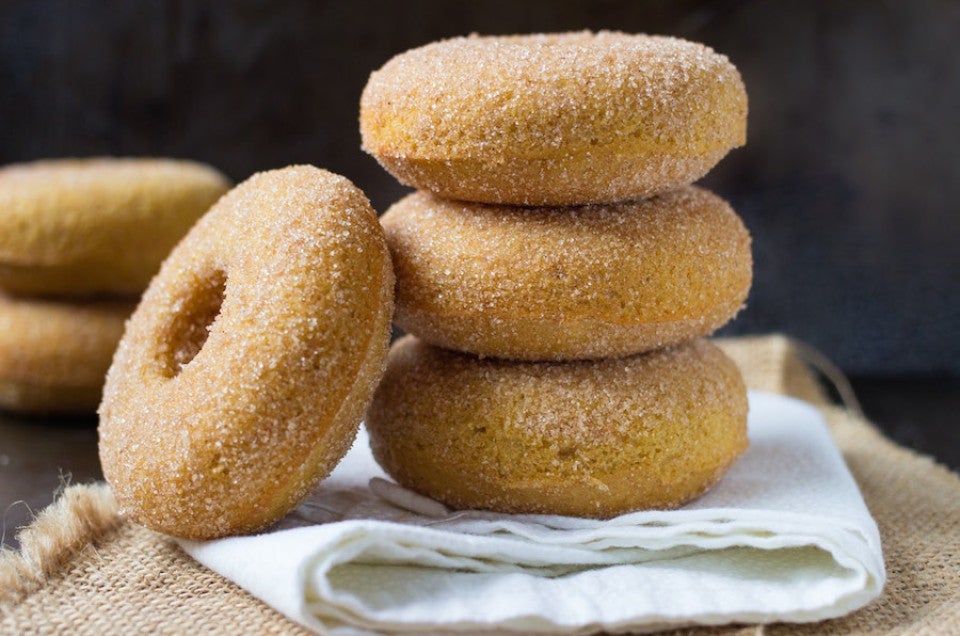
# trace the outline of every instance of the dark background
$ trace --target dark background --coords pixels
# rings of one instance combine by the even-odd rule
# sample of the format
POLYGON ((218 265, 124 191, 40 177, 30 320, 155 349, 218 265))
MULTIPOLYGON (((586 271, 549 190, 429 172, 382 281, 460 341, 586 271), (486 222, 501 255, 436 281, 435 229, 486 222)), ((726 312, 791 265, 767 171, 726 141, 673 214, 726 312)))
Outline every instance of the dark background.
MULTIPOLYGON (((784 331, 819 348, 851 375, 868 411, 895 438, 960 467, 956 414, 960 407, 960 150, 960 1, 879 2, 661 1, 589 2, 268 2, 0 0, 0 164, 46 157, 97 155, 163 155, 206 160, 239 181, 259 170, 307 161, 345 175, 366 191, 381 212, 404 191, 359 148, 358 100, 369 73, 398 52, 439 38, 472 32, 503 33, 604 28, 676 35, 703 42, 728 55, 741 70, 750 96, 749 145, 732 153, 703 181, 739 210, 754 237, 755 280, 748 307, 724 334, 784 331)), ((23 465, 46 448, 31 432, 34 425, 8 423, 8 434, 35 449, 15 456, 0 451, 0 469, 23 474, 23 465)), ((67 469, 93 475, 97 468, 90 434, 49 429, 66 449, 86 444, 83 462, 67 469)))

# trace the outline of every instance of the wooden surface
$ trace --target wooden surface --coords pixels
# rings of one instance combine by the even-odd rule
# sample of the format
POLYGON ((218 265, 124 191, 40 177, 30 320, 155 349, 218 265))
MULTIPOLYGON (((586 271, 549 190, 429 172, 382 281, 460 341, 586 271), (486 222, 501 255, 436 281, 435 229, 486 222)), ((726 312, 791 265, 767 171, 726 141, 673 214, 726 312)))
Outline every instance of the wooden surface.
MULTIPOLYGON (((102 478, 97 457, 96 421, 93 417, 67 419, 29 418, 0 414, 0 508, 3 512, 3 545, 15 546, 15 528, 28 522, 34 511, 38 511, 51 502, 58 486, 65 481, 82 483, 102 478)), ((956 424, 960 409, 960 379, 935 378, 861 379, 853 382, 868 417, 899 443, 933 456, 956 471, 960 471, 960 427, 956 424)))

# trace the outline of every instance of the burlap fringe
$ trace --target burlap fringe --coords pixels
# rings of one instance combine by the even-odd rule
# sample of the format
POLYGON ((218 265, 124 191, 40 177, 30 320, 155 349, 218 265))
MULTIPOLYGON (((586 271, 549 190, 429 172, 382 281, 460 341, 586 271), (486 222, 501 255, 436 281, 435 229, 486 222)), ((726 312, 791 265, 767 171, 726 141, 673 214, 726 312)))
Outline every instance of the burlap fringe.
POLYGON ((0 611, 4 611, 30 594, 42 588, 50 577, 58 576, 77 553, 88 546, 96 544, 101 537, 122 524, 123 518, 118 514, 116 502, 108 486, 104 484, 94 484, 68 487, 53 504, 44 509, 29 526, 22 529, 18 535, 20 550, 16 551, 6 548, 0 551, 0 611))

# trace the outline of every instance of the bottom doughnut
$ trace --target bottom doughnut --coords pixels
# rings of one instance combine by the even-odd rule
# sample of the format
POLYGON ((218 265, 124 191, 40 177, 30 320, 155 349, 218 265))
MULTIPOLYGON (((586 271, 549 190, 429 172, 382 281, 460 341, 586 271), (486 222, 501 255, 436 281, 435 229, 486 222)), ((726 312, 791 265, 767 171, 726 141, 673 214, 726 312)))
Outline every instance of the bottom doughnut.
POLYGON ((124 328, 124 322, 136 306, 131 302, 71 302, 14 298, 0 293, 0 410, 31 414, 94 413, 100 400, 105 375, 124 328))
POLYGON ((409 335, 392 346, 385 375, 366 418, 372 451, 379 464, 401 485, 455 508, 606 518, 634 510, 675 508, 707 491, 747 447, 746 422, 748 397, 737 367, 715 346, 704 340, 627 358, 569 362, 515 362, 475 357, 431 346, 409 335))

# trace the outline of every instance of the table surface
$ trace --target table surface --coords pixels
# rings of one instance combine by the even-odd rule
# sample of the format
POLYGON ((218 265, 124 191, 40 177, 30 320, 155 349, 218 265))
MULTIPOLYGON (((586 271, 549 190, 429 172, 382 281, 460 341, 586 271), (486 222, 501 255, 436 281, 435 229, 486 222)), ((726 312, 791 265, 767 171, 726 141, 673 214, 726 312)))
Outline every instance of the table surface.
MULTIPOLYGON (((102 478, 97 452, 96 418, 29 418, 0 413, 0 512, 2 516, 2 545, 16 547, 16 529, 29 522, 33 515, 51 502, 56 491, 66 483, 84 483, 102 478)), ((960 472, 960 428, 957 424, 957 415, 960 411, 960 378, 937 377, 931 378, 854 379, 853 385, 867 415, 890 437, 899 443, 931 455, 954 470, 960 472)))

